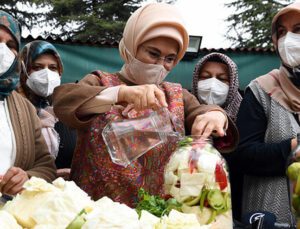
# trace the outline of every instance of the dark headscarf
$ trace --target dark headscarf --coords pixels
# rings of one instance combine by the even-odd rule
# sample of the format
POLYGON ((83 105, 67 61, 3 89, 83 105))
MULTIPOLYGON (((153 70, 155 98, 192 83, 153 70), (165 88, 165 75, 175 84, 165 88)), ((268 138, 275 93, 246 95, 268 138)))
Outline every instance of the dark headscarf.
POLYGON ((50 54, 54 56, 55 57, 58 64, 58 72, 60 76, 62 75, 63 71, 63 66, 61 58, 57 50, 51 43, 44 41, 37 40, 29 43, 24 46, 20 53, 19 57, 19 61, 20 65, 24 63, 25 68, 26 72, 25 72, 21 65, 20 68, 20 87, 18 88, 18 92, 25 95, 35 106, 39 108, 43 108, 48 105, 50 105, 50 101, 47 101, 51 98, 43 98, 35 94, 26 84, 27 77, 27 73, 31 70, 33 62, 40 56, 44 54, 50 54))
MULTIPOLYGON (((9 95, 16 88, 19 81, 18 70, 17 58, 15 58, 14 62, 8 70, 0 76, 0 99, 3 99, 9 95)), ((1 27, 5 27, 10 33, 15 40, 17 44, 17 52, 19 53, 21 34, 21 27, 18 21, 9 14, 1 10, 0 11, 0 25, 1 27)))
POLYGON ((239 92, 238 93, 239 85, 238 72, 236 64, 227 56, 225 54, 217 53, 212 53, 205 56, 201 59, 199 61, 195 67, 193 75, 192 93, 196 96, 201 103, 206 103, 200 99, 202 98, 198 98, 198 83, 201 70, 205 63, 210 61, 222 63, 228 66, 229 72, 229 89, 227 98, 225 102, 222 106, 222 107, 227 113, 231 119, 235 122, 237 114, 242 98, 239 92))

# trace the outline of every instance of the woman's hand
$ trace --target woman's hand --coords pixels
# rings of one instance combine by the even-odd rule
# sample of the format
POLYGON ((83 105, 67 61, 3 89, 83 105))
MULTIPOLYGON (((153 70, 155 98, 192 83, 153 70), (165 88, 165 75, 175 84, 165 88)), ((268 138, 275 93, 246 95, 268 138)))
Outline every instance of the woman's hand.
POLYGON ((21 191, 23 190, 23 185, 29 178, 26 172, 20 168, 18 167, 12 167, 4 174, 0 183, 0 189, 1 193, 7 194, 10 195, 15 195, 21 191))
POLYGON ((291 142, 291 150, 294 150, 297 146, 297 137, 296 137, 292 139, 291 142))
POLYGON ((194 121, 192 128, 191 134, 194 135, 200 135, 204 137, 202 138, 206 138, 212 135, 221 137, 225 135, 225 133, 224 128, 227 121, 227 116, 226 118, 225 114, 220 111, 210 111, 206 113, 201 115, 198 115, 194 121))
POLYGON ((69 168, 64 168, 62 169, 57 169, 57 177, 61 177, 65 180, 70 180, 70 175, 71 169, 69 168))
POLYGON ((160 108, 161 107, 167 107, 166 99, 163 91, 159 89, 156 85, 152 84, 146 84, 148 85, 128 86, 121 86, 119 90, 118 98, 118 102, 126 102, 129 104, 133 104, 136 111, 137 110, 141 110, 149 108, 156 110, 160 108))

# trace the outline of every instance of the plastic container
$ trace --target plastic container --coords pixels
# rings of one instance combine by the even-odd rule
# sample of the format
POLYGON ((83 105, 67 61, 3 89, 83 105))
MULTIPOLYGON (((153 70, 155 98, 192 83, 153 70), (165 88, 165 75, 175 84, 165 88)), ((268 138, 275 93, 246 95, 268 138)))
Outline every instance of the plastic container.
POLYGON ((297 134, 297 146, 291 153, 288 160, 287 171, 287 175, 289 179, 290 187, 290 200, 292 207, 291 205, 294 214, 296 218, 297 229, 300 229, 300 134, 297 134))
POLYGON ((117 121, 112 122, 106 125, 102 133, 103 138, 106 144, 108 151, 113 162, 119 165, 126 167, 133 161, 147 152, 153 148, 167 141, 167 135, 173 134, 176 135, 176 132, 173 131, 173 127, 170 116, 169 112, 165 109, 160 109, 160 110, 151 112, 149 115, 138 118, 128 119, 117 121))
POLYGON ((213 228, 233 229, 233 223, 231 203, 231 193, 228 168, 225 160, 219 152, 212 146, 212 142, 208 139, 204 139, 199 136, 189 136, 180 141, 177 149, 170 158, 169 162, 166 166, 164 176, 165 194, 175 198, 178 202, 182 203, 182 211, 185 213, 195 213, 201 225, 206 224, 213 224, 213 228))

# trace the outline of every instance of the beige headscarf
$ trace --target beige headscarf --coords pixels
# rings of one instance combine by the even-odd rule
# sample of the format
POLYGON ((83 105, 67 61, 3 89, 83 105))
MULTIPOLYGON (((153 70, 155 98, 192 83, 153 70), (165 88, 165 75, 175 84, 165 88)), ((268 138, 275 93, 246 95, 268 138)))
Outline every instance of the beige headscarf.
POLYGON ((279 17, 291 11, 295 11, 299 13, 300 13, 300 2, 295 2, 283 8, 279 11, 278 12, 274 17, 272 21, 272 38, 273 44, 275 48, 276 50, 277 48, 277 40, 278 42, 277 33, 277 24, 279 17))
POLYGON ((177 41, 179 45, 178 58, 176 59, 176 63, 181 60, 188 46, 189 41, 189 37, 184 25, 183 20, 180 14, 174 6, 168 4, 162 3, 152 3, 140 8, 134 12, 128 20, 124 29, 123 36, 119 44, 119 48, 120 54, 125 63, 128 63, 130 59, 126 51, 126 48, 135 58, 138 46, 144 42, 151 39, 159 37, 168 37, 173 39, 177 41))
MULTIPOLYGON (((289 73, 282 65, 279 70, 275 69, 267 74, 256 79, 258 83, 267 94, 284 107, 291 112, 294 112, 300 114, 300 90, 292 82, 289 78, 289 73)), ((274 17, 272 23, 272 40, 275 47, 277 50, 277 42, 278 40, 276 32, 277 28, 277 24, 279 17, 291 11, 297 11, 300 15, 300 2, 295 2, 280 10, 274 17)))
POLYGON ((258 83, 269 96, 276 101, 281 105, 291 112, 300 114, 300 91, 292 82, 288 77, 288 71, 281 67, 279 70, 277 69, 274 70, 265 75, 258 78, 256 80, 258 83))
POLYGON ((38 113, 38 115, 40 119, 42 127, 42 133, 47 144, 50 154, 55 158, 57 157, 59 149, 59 145, 60 139, 59 135, 54 128, 55 124, 58 120, 55 116, 53 111, 53 107, 49 106, 44 109, 40 109, 38 113))

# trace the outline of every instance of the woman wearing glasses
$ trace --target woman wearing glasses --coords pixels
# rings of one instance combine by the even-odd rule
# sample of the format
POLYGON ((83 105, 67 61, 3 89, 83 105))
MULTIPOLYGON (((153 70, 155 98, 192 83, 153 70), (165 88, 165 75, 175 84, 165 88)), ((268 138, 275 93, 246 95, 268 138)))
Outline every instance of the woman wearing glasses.
MULTIPOLYGON (((173 6, 161 3, 153 3, 145 6, 137 10, 129 19, 125 27, 122 39, 119 44, 120 54, 125 63, 118 73, 109 73, 96 71, 88 75, 76 84, 66 84, 55 89, 54 96, 54 110, 59 119, 78 130, 77 144, 71 169, 71 178, 83 189, 96 200, 103 196, 108 196, 114 200, 133 206, 137 199, 138 188, 143 187, 152 194, 163 194, 163 171, 165 165, 176 146, 175 142, 170 142, 162 147, 155 147, 126 168, 117 165, 112 163, 101 135, 102 131, 106 124, 113 120, 128 119, 129 113, 135 117, 142 116, 147 109, 156 110, 165 107, 180 120, 180 124, 186 132, 207 137, 213 132, 220 137, 224 136, 225 130, 235 132, 236 130, 224 111, 220 107, 213 105, 200 105, 196 98, 178 84, 163 81, 168 73, 182 58, 188 45, 188 35, 178 12, 173 6)), ((232 142, 224 151, 229 150, 234 147, 236 142, 232 142)))

